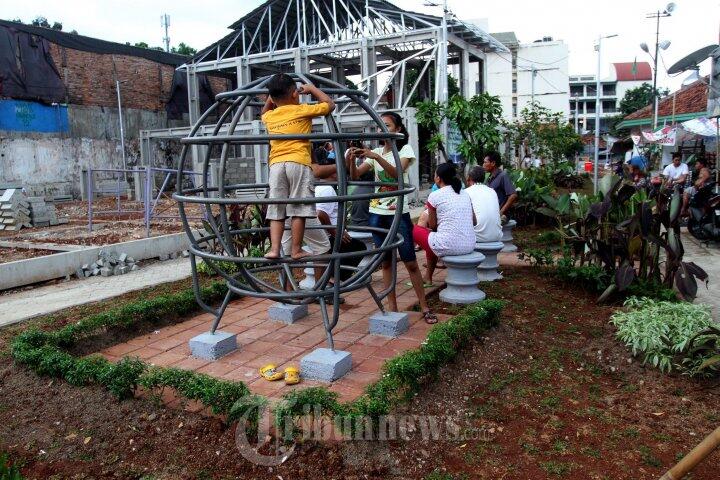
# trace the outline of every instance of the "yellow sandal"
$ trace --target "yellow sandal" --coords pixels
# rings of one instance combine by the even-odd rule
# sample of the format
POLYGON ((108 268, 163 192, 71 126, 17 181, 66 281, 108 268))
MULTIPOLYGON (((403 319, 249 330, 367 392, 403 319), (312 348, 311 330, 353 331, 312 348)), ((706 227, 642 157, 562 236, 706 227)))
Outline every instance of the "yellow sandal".
POLYGON ((284 375, 282 372, 276 370, 276 365, 272 364, 267 364, 260 369, 260 373, 263 378, 269 381, 276 381, 282 379, 284 375))
POLYGON ((300 370, 296 367, 287 367, 284 372, 284 378, 286 385, 294 385, 300 383, 300 370))

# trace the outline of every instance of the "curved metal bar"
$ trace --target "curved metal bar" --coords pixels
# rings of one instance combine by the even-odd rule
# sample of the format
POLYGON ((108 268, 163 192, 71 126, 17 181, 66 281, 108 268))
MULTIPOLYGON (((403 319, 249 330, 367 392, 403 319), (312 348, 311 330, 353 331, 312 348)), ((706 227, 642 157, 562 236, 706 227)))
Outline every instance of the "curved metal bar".
POLYGON ((271 134, 249 135, 220 135, 192 137, 181 138, 181 144, 204 145, 214 143, 223 143, 225 142, 243 144, 257 144, 266 143, 272 140, 352 140, 356 139, 375 140, 388 140, 403 139, 402 134, 392 133, 376 133, 368 132, 349 134, 351 133, 335 133, 316 132, 305 134, 271 134))
POLYGON ((298 304, 319 300, 329 346, 334 349, 332 332, 339 320, 339 308, 334 308, 331 319, 327 310, 328 297, 332 297, 332 304, 338 307, 341 294, 366 287, 382 311, 381 299, 394 290, 394 282, 378 295, 371 286, 372 274, 390 251, 393 280, 396 275, 396 250, 404 241, 398 233, 403 211, 404 197, 414 191, 414 187, 405 185, 404 174, 396 143, 403 135, 390 132, 382 120, 365 99, 368 95, 317 75, 291 74, 294 80, 321 85, 327 94, 344 96, 337 101, 356 103, 377 124, 378 132, 345 133, 340 130, 334 117, 330 115, 323 118, 324 130, 307 134, 285 135, 254 135, 236 134, 237 125, 245 109, 261 104, 253 98, 265 92, 269 76, 258 79, 237 90, 217 95, 215 104, 203 114, 184 140, 174 197, 178 203, 183 227, 191 242, 190 248, 194 285, 198 285, 197 280, 196 258, 200 257, 227 282, 229 291, 218 311, 202 303, 198 290, 195 297, 204 309, 215 314, 212 331, 217 327, 232 293, 298 304), (267 198, 233 198, 231 193, 268 188, 266 184, 225 184, 226 170, 231 145, 260 145, 282 139, 289 140, 329 140, 335 144, 338 181, 320 183, 337 187, 338 221, 336 226, 338 233, 347 230, 382 234, 385 238, 379 246, 360 252, 340 252, 343 235, 335 235, 330 253, 295 259, 284 257, 273 259, 246 256, 234 244, 239 235, 263 234, 269 227, 232 228, 228 216, 228 207, 243 204, 267 205, 272 204, 315 204, 325 200, 314 198, 273 199, 267 198), (397 181, 389 183, 348 180, 343 139, 386 140, 396 164, 397 181), (388 228, 346 226, 346 202, 395 197, 399 205, 388 228), (182 179, 191 145, 205 146, 201 177, 202 185, 184 188, 182 179), (186 204, 200 204, 205 211, 211 231, 196 238, 188 222, 186 204), (308 267, 325 269, 311 290, 300 290, 292 276, 292 268, 308 267), (208 176, 210 160, 217 144, 221 145, 219 161, 219 178, 216 186, 210 186, 208 176), (205 123, 209 115, 224 108, 210 135, 200 135, 200 126, 205 123), (355 185, 388 187, 391 191, 376 191, 364 194, 348 194, 348 188, 355 185), (361 268, 341 264, 344 259, 370 256, 370 261, 361 268), (231 275, 224 271, 219 262, 231 262, 239 266, 239 272, 231 275), (258 275, 264 273, 278 272, 279 288, 258 275), (216 254, 207 248, 217 241, 226 254, 216 254), (232 118, 224 135, 218 135, 228 117, 232 118), (352 272, 348 279, 340 281, 341 272, 352 272), (213 211, 219 211, 218 222, 214 218, 213 211))

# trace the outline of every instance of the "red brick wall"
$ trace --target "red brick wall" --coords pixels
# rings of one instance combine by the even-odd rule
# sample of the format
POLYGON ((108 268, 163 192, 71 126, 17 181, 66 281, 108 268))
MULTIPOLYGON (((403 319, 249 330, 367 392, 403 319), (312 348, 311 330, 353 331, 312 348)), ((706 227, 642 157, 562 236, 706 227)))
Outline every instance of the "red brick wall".
MULTIPOLYGON (((154 62, 145 58, 121 55, 99 54, 71 49, 50 43, 50 51, 56 66, 67 89, 68 103, 79 105, 117 107, 117 98, 115 78, 125 83, 121 85, 123 107, 156 111, 163 110, 169 97, 174 70, 173 66, 154 62)), ((214 94, 228 89, 227 79, 211 77, 210 81, 214 94)))

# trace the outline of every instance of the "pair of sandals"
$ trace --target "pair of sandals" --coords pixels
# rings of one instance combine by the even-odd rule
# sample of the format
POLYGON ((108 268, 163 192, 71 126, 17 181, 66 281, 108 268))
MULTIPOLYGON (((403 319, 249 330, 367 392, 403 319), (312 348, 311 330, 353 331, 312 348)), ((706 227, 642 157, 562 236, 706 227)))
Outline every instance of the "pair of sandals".
POLYGON ((300 383, 300 370, 296 367, 287 367, 284 371, 280 371, 275 364, 267 364, 260 369, 260 375, 265 379, 269 381, 276 381, 284 379, 286 385, 294 385, 300 383))

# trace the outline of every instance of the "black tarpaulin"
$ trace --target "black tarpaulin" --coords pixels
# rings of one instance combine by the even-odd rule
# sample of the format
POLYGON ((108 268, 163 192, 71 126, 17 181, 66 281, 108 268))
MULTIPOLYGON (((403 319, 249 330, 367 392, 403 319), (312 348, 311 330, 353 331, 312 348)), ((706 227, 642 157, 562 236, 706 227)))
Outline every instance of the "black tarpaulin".
MULTIPOLYGON (((168 119, 182 119, 183 114, 189 112, 188 100, 187 77, 187 73, 182 71, 174 71, 173 80, 169 99, 166 108, 168 119)), ((214 101, 214 96, 207 76, 202 74, 198 74, 199 93, 200 105, 200 111, 203 112, 209 108, 214 101)))
POLYGON ((59 73, 50 54, 48 41, 42 37, 8 26, 0 25, 0 96, 26 100, 41 101, 47 103, 60 103, 65 101, 65 89, 59 73))
POLYGON ((0 20, 0 27, 12 28, 16 30, 43 37, 52 43, 76 50, 84 51, 101 54, 113 54, 140 57, 159 63, 176 66, 183 65, 190 57, 152 49, 142 48, 80 35, 47 28, 0 20))

